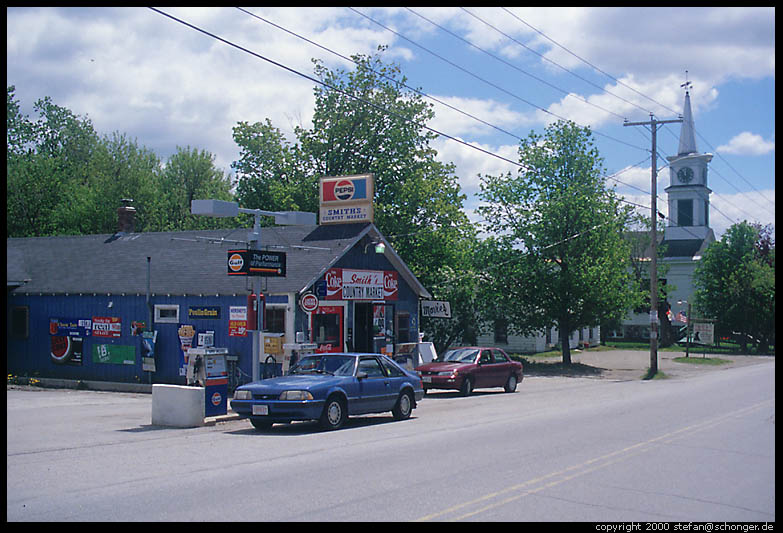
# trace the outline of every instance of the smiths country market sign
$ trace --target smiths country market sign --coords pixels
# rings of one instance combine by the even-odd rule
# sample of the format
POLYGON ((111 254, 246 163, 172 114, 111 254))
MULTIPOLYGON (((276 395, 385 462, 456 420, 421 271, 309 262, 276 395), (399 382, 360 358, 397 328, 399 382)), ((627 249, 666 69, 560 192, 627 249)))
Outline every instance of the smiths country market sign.
POLYGON ((286 254, 282 252, 275 252, 255 250, 229 250, 227 258, 227 270, 228 275, 261 276, 270 277, 286 277, 286 254))
POLYGON ((379 271, 357 270, 338 268, 332 268, 325 273, 326 289, 325 300, 398 300, 398 273, 394 271, 379 271))
POLYGON ((368 222, 373 222, 373 210, 374 178, 373 174, 354 175, 322 178, 320 182, 320 224, 368 222))

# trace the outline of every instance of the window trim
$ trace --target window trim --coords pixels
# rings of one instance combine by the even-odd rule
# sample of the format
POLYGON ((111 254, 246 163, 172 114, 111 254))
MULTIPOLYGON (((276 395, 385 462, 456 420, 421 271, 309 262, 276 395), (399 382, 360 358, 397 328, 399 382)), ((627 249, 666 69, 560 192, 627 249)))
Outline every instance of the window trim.
POLYGON ((171 323, 178 324, 180 315, 180 304, 154 304, 154 323, 171 323), (161 311, 170 311, 172 310, 176 311, 176 317, 161 316, 161 311))

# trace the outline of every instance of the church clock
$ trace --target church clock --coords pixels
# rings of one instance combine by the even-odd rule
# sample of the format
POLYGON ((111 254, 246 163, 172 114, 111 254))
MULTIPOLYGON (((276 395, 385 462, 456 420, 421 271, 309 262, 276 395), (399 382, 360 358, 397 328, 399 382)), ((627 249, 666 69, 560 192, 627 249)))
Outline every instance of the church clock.
POLYGON ((689 167, 683 167, 678 171, 677 175, 681 183, 687 184, 691 182, 694 176, 693 170, 689 167))

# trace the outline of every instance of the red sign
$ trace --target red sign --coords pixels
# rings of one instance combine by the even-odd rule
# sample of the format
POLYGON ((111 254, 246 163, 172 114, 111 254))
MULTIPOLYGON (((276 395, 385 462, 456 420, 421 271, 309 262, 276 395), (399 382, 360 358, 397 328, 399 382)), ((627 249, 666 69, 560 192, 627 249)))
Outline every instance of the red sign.
POLYGON ((94 337, 121 337, 121 319, 118 317, 92 317, 92 333, 94 337))
POLYGON ((325 299, 330 300, 398 300, 398 273, 394 271, 377 271, 334 268, 328 270, 325 275, 326 287, 326 294, 325 299))
POLYGON ((302 296, 300 300, 300 305, 303 310, 308 313, 315 311, 318 307, 319 302, 317 297, 311 293, 307 293, 302 296))

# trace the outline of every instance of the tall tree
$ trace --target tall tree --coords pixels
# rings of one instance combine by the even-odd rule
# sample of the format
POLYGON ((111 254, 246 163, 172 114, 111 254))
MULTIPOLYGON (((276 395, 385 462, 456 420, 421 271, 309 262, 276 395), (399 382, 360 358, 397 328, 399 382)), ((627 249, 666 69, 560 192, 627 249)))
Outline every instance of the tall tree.
POLYGON ((770 344, 774 343, 775 327, 775 253, 772 226, 763 227, 743 221, 728 228, 720 240, 713 243, 708 247, 694 273, 695 297, 695 309, 706 317, 716 319, 716 329, 728 333, 737 332, 743 352, 747 350, 748 341, 752 342, 760 353, 766 353, 770 344))
POLYGON ((238 221, 234 219, 194 216, 190 214, 191 201, 195 199, 214 199, 228 201, 233 201, 230 179, 214 165, 215 156, 206 150, 177 147, 176 153, 171 156, 160 173, 156 186, 158 193, 157 212, 149 214, 148 225, 157 225, 159 230, 179 230, 236 227, 238 221))
POLYGON ((35 122, 21 114, 19 103, 15 99, 13 85, 7 88, 7 236, 13 237, 63 234, 72 232, 63 219, 62 210, 65 206, 64 192, 82 184, 86 178, 89 161, 98 143, 98 137, 89 119, 78 117, 65 108, 55 105, 49 97, 38 100, 33 107, 39 117, 35 122))
POLYGON ((602 321, 624 315, 638 297, 638 288, 632 280, 629 267, 630 248, 622 236, 630 211, 605 184, 601 158, 593 143, 591 130, 561 121, 548 127, 544 135, 531 134, 520 142, 519 159, 521 168, 517 174, 482 178, 481 196, 486 204, 478 209, 487 222, 488 229, 494 233, 495 262, 490 267, 499 302, 498 311, 506 316, 514 330, 523 333, 558 326, 562 343, 563 363, 571 364, 569 335, 579 328, 599 325, 602 321))
POLYGON ((289 141, 269 120, 254 124, 240 123, 234 130, 234 139, 240 147, 240 159, 233 165, 238 175, 237 194, 244 206, 276 210, 289 209, 318 210, 318 178, 328 176, 373 173, 375 177, 374 222, 390 240, 400 255, 427 287, 442 282, 446 273, 440 269, 447 266, 456 271, 468 267, 465 242, 475 240, 475 232, 462 209, 465 196, 461 191, 453 165, 440 162, 430 144, 436 136, 424 127, 433 116, 432 107, 417 93, 404 87, 405 79, 398 66, 384 64, 380 56, 382 49, 374 56, 353 55, 356 68, 351 71, 327 69, 320 61, 314 61, 316 76, 325 84, 315 88, 315 106, 312 129, 296 127, 296 142, 289 141))

